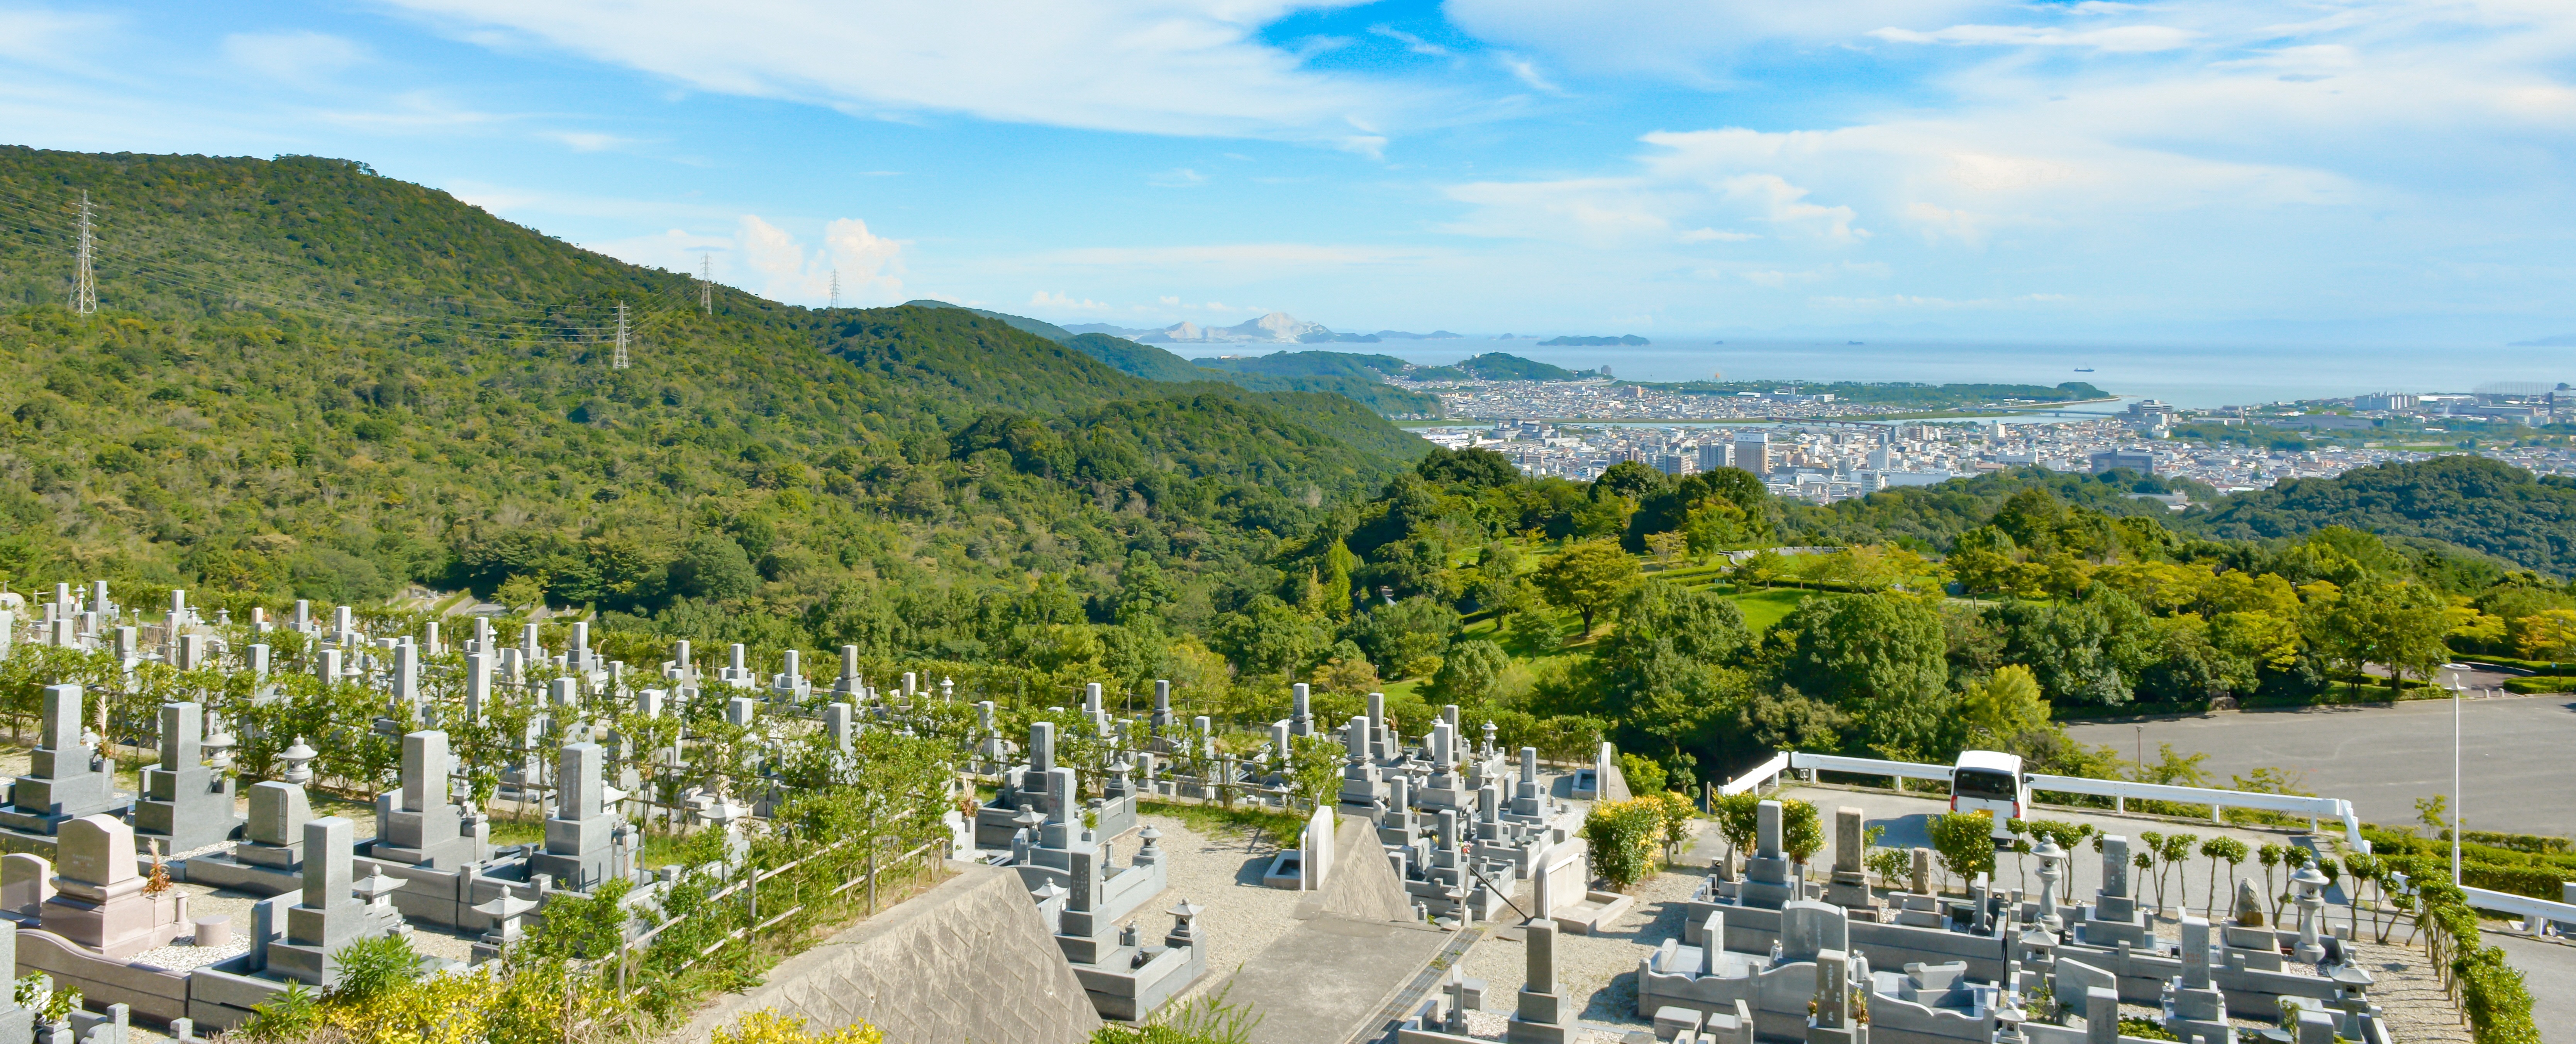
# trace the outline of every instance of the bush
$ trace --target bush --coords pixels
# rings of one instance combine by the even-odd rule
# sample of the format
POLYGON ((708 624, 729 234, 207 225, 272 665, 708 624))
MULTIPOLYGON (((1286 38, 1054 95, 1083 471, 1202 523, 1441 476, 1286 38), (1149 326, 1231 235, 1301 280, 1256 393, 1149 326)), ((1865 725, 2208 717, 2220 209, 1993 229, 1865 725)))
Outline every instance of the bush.
POLYGON ((1946 872, 1963 884, 1979 873, 1991 873, 1994 867, 1991 813, 1983 811, 1946 813, 1932 818, 1927 825, 1932 847, 1946 872))
POLYGON ((710 1044, 882 1044, 882 1032, 865 1022, 818 1034, 808 1029, 804 1017, 778 1015, 773 1009, 760 1009, 745 1014, 731 1026, 717 1028, 711 1033, 710 1044))
POLYGON ((1620 769, 1632 796, 1646 796, 1660 793, 1666 790, 1668 778, 1665 768, 1657 762, 1631 753, 1621 752, 1618 756, 1620 769))
POLYGON ((1648 796, 1627 801, 1595 803, 1582 826, 1592 871, 1615 891, 1626 891, 1654 871, 1665 828, 1666 810, 1662 801, 1648 796))

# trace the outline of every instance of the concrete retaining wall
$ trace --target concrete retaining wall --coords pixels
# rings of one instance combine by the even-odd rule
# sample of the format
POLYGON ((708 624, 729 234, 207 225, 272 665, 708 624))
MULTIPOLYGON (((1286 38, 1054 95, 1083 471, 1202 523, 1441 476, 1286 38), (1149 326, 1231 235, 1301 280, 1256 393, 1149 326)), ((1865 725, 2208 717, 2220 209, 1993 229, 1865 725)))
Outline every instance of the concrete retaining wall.
POLYGON ((866 1021, 883 1031, 889 1044, 1083 1044, 1102 1022, 1014 870, 951 862, 946 867, 959 875, 776 966, 763 984, 745 993, 726 995, 698 1014, 676 1038, 678 1044, 699 1044, 746 1012, 765 1008, 808 1019, 810 1029, 826 1030, 866 1021))

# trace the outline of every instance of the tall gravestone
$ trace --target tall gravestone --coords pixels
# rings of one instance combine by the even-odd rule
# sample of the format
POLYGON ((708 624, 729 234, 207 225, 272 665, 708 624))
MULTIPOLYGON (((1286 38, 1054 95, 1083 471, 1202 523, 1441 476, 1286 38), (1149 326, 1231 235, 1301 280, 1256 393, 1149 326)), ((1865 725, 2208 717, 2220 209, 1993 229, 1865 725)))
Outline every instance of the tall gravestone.
POLYGON ((1507 1024, 1505 1040, 1514 1044, 1563 1044, 1571 1038, 1572 1028, 1564 1023, 1564 1000, 1557 981, 1554 943, 1558 928, 1552 921, 1538 920, 1525 925, 1525 982, 1518 995, 1516 1010, 1507 1024))
POLYGON ((91 749, 82 742, 81 716, 83 689, 79 684, 58 684, 45 688, 39 746, 31 753, 29 773, 18 777, 11 790, 12 807, 0 811, 0 826, 28 833, 53 835, 63 823, 83 816, 102 813, 121 814, 131 803, 112 789, 113 763, 93 756, 91 749))
POLYGON ((1863 810, 1848 806, 1836 808, 1834 860, 1832 873, 1824 893, 1825 902, 1853 910, 1872 910, 1875 905, 1868 886, 1864 860, 1866 843, 1865 816, 1863 810))
POLYGON ((347 944, 400 928, 400 917, 386 908, 375 908, 355 896, 352 863, 353 823, 335 815, 306 823, 304 830, 305 858, 300 902, 287 909, 283 938, 268 943, 264 962, 273 974, 309 985, 330 988, 338 985, 343 970, 337 958, 347 944))
POLYGON ((178 856, 232 841, 244 822, 234 811, 234 782, 229 775, 219 776, 202 763, 202 723, 200 706, 193 702, 163 703, 160 712, 160 764, 142 771, 144 793, 135 805, 134 819, 138 841, 162 840, 169 855, 178 856))
POLYGON ((391 795, 396 803, 385 815, 385 833, 375 841, 368 855, 374 858, 451 872, 486 858, 478 822, 471 825, 451 798, 449 739, 444 731, 426 730, 404 735, 400 789, 391 795))
POLYGON ((563 888, 586 892, 613 873, 613 837, 617 819, 606 810, 604 798, 604 749, 596 743, 567 744, 559 753, 558 798, 554 816, 546 820, 544 850, 530 858, 530 872, 552 875, 563 888))

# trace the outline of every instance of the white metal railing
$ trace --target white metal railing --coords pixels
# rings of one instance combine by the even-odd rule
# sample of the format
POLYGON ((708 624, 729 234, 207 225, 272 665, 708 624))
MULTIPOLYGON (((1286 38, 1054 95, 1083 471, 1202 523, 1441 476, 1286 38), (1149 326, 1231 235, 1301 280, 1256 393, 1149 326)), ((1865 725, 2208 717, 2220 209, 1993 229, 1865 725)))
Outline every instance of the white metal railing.
POLYGON ((1777 753, 1767 761, 1732 780, 1719 785, 1718 792, 1721 796, 1730 796, 1758 788, 1766 781, 1774 779, 1789 768, 1789 753, 1777 753))
POLYGON ((2526 919, 2526 923, 2536 928, 2543 922, 2552 921, 2568 925, 2576 925, 2576 903, 2556 902, 2525 896, 2471 887, 2461 886, 2468 905, 2478 909, 2520 915, 2526 919))
MULTIPOLYGON (((2151 800, 2210 806, 2214 822, 2224 808, 2238 808, 2305 816, 2312 820, 2336 820, 2344 827, 2348 843, 2364 854, 2372 850, 2360 833, 2360 823, 2349 801, 2337 798, 2276 794, 2030 773, 2025 777, 2031 791, 2111 797, 2123 812, 2128 799, 2151 800)), ((1793 752, 1785 754, 1790 769, 1826 771, 1860 775, 1950 780, 1955 766, 1915 763, 1793 752)))

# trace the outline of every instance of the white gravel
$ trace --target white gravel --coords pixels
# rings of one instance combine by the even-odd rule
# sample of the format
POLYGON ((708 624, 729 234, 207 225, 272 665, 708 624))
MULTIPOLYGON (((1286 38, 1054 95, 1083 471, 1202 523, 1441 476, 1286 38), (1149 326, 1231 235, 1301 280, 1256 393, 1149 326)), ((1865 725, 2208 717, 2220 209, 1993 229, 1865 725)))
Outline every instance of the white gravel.
MULTIPOLYGON (((1197 926, 1207 946, 1207 975, 1196 987, 1175 1000, 1187 1001, 1230 977, 1240 965, 1278 939, 1298 923, 1292 915, 1303 894, 1262 886, 1261 876, 1279 850, 1278 839, 1265 833, 1256 839, 1249 831, 1204 835, 1176 819, 1146 813, 1140 821, 1159 830, 1169 886, 1162 896, 1140 908, 1136 918, 1141 936, 1157 940, 1170 929, 1170 918, 1163 913, 1185 899, 1205 907, 1197 926)), ((1132 834, 1120 843, 1121 859, 1131 858, 1139 843, 1132 834)))

